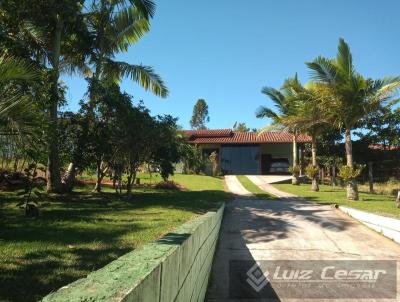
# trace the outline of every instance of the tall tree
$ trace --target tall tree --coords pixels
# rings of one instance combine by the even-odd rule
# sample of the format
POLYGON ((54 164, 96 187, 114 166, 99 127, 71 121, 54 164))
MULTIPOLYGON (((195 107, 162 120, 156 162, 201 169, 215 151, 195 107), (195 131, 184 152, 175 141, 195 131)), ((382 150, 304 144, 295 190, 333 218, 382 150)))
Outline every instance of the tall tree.
POLYGON ((195 105, 194 105, 192 117, 190 121, 190 126, 191 124, 192 129, 207 129, 206 124, 210 120, 209 115, 208 105, 204 99, 198 99, 195 105))
MULTIPOLYGON (((160 76, 156 74, 152 67, 148 66, 132 64, 125 62, 115 60, 116 53, 126 52, 129 46, 135 43, 149 31, 150 27, 150 18, 154 15, 155 7, 154 1, 146 0, 134 0, 130 1, 120 0, 113 1, 99 0, 93 0, 88 2, 89 11, 85 17, 86 23, 92 38, 91 52, 89 58, 89 65, 92 70, 91 76, 87 78, 89 84, 88 89, 88 107, 84 128, 89 129, 91 123, 95 123, 94 118, 94 110, 102 96, 100 86, 107 82, 118 82, 123 78, 129 78, 143 87, 158 96, 163 97, 168 97, 168 90, 160 76)), ((79 160, 87 141, 87 135, 88 131, 84 131, 74 157, 68 168, 65 179, 67 189, 71 189, 73 185, 77 166, 81 164, 79 160)))
POLYGON ((24 0, 4 0, 1 5, 2 12, 6 17, 5 24, 8 28, 3 32, 7 37, 4 42, 13 48, 9 49, 24 57, 28 57, 36 64, 46 71, 47 75, 45 89, 49 86, 46 112, 48 113, 49 125, 46 130, 48 151, 47 177, 48 175, 47 189, 54 192, 62 190, 60 173, 59 158, 58 117, 58 109, 62 102, 59 79, 61 73, 83 70, 87 51, 86 44, 88 40, 87 33, 82 14, 84 0, 67 0, 63 1, 49 0, 28 1, 24 0), (12 18, 16 18, 18 23, 13 22, 12 18))
POLYGON ((320 100, 321 90, 326 88, 321 87, 315 83, 311 82, 303 86, 296 77, 292 79, 287 81, 286 84, 287 88, 292 90, 291 98, 293 102, 297 104, 297 111, 296 115, 287 117, 286 122, 290 124, 300 132, 309 135, 311 138, 311 157, 312 159, 311 164, 307 168, 307 174, 312 180, 312 191, 319 191, 318 180, 318 175, 319 169, 317 159, 317 141, 320 135, 326 130, 327 120, 326 120, 320 100))
MULTIPOLYGON (((342 39, 340 39, 336 58, 332 59, 322 57, 318 57, 312 62, 306 63, 309 68, 312 72, 312 78, 320 85, 327 89, 322 90, 324 94, 321 100, 325 109, 325 116, 336 128, 345 128, 345 138, 346 160, 348 169, 352 172, 356 173, 353 156, 352 147, 352 136, 351 131, 360 126, 360 121, 370 113, 376 111, 382 104, 391 100, 396 89, 400 87, 400 77, 391 77, 375 80, 365 78, 355 70, 351 53, 348 44, 342 39)), ((358 189, 356 179, 352 177, 347 186, 347 198, 351 200, 358 200, 358 189)))
POLYGON ((291 81, 298 81, 296 76, 295 78, 286 80, 280 90, 269 87, 265 87, 262 89, 262 93, 269 97, 273 102, 277 110, 277 112, 265 106, 260 106, 255 114, 259 118, 270 118, 272 121, 272 125, 261 130, 261 132, 273 129, 277 129, 287 131, 292 134, 293 140, 293 150, 292 181, 293 185, 299 185, 299 172, 298 153, 297 138, 300 130, 294 124, 289 122, 289 119, 297 115, 297 107, 296 100, 293 96, 294 93, 288 84, 291 81))
POLYGON ((365 119, 365 123, 362 127, 367 131, 356 133, 361 139, 368 142, 372 144, 378 144, 382 145, 385 149, 389 149, 394 146, 400 146, 400 108, 393 109, 388 106, 385 106, 372 113, 365 119))

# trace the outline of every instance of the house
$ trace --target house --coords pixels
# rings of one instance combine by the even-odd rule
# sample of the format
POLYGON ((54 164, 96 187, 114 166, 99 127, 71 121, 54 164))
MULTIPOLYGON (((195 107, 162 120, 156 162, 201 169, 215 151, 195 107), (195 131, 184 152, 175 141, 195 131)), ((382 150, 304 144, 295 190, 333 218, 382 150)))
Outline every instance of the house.
MULTIPOLYGON (((252 132, 236 132, 229 129, 216 129, 212 130, 187 130, 183 132, 189 143, 198 146, 202 151, 204 156, 207 157, 213 152, 217 152, 220 169, 223 173, 227 174, 246 175, 285 174, 289 173, 288 169, 292 164, 293 157, 292 153, 293 147, 293 137, 290 133, 284 132, 266 132, 259 134, 252 132)), ((299 158, 301 158, 304 150, 304 144, 311 141, 310 137, 304 135, 300 135, 297 140, 299 149, 299 158)))

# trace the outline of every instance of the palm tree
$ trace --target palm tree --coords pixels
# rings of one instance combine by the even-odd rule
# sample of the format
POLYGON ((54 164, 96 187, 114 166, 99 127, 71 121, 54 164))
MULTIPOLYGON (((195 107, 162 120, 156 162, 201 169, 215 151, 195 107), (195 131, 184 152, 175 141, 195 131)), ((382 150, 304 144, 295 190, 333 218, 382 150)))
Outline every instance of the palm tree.
POLYGON ((21 133, 26 131, 31 123, 32 122, 30 112, 32 108, 31 98, 26 94, 20 82, 23 82, 35 80, 38 76, 38 72, 36 72, 32 66, 23 60, 10 56, 0 55, 0 134, 5 135, 21 133))
MULTIPOLYGON (((129 46, 139 41, 150 28, 150 18, 154 15, 155 6, 152 0, 134 0, 130 1, 122 0, 109 1, 103 0, 92 0, 89 5, 87 14, 85 16, 86 23, 92 39, 92 49, 90 53, 88 65, 91 67, 92 73, 88 80, 89 83, 88 92, 89 99, 88 104, 88 112, 84 126, 86 129, 94 118, 93 111, 99 98, 96 94, 99 90, 99 85, 108 81, 118 82, 123 78, 129 78, 140 85, 146 90, 150 91, 156 95, 162 97, 168 97, 168 90, 160 76, 156 74, 152 67, 128 63, 115 60, 115 55, 120 52, 126 52, 129 46)), ((67 189, 72 188, 73 181, 75 177, 76 168, 85 145, 86 138, 82 137, 73 160, 70 164, 66 174, 65 181, 67 189)))
MULTIPOLYGON (((318 57, 312 62, 306 63, 312 72, 312 78, 317 82, 320 87, 324 87, 322 99, 325 116, 335 127, 345 129, 345 139, 346 159, 348 170, 355 171, 352 149, 352 144, 351 131, 359 126, 359 122, 370 113, 377 109, 383 103, 388 101, 392 98, 394 93, 400 86, 400 77, 389 77, 378 80, 374 80, 365 78, 355 70, 349 46, 343 39, 340 39, 336 59, 330 59, 322 57, 318 57)), ((358 200, 358 192, 357 183, 353 176, 348 183, 347 188, 347 198, 351 200, 358 200)))
MULTIPOLYGON (((47 191, 58 192, 62 191, 59 162, 58 111, 62 97, 60 90, 59 76, 63 73, 85 70, 85 60, 87 56, 87 42, 89 38, 82 16, 84 0, 49 0, 45 1, 17 1, 16 9, 22 16, 13 38, 18 46, 23 45, 22 52, 38 66, 47 72, 48 92, 46 98, 48 106, 47 110, 49 125, 46 131, 48 156, 47 167, 47 191)), ((12 16, 14 12, 6 11, 5 13, 12 16)))
POLYGON ((298 81, 297 74, 293 79, 289 79, 285 81, 281 89, 279 90, 269 87, 264 87, 261 92, 269 97, 273 102, 278 111, 276 112, 264 106, 259 107, 255 115, 259 118, 268 118, 272 119, 272 125, 261 130, 261 132, 273 129, 277 129, 291 133, 293 137, 293 165, 292 170, 293 174, 292 179, 292 184, 296 185, 300 184, 298 175, 299 173, 298 154, 297 139, 299 132, 299 130, 294 123, 289 122, 290 118, 297 115, 297 107, 296 100, 293 96, 294 92, 288 83, 292 81, 298 81))
MULTIPOLYGON (((168 90, 160 77, 154 72, 153 67, 134 64, 129 64, 125 62, 115 60, 115 54, 127 51, 130 45, 134 44, 140 40, 150 29, 150 19, 154 13, 155 6, 153 2, 149 0, 138 0, 134 1, 118 0, 112 1, 100 0, 93 0, 90 5, 88 14, 86 16, 87 25, 93 40, 92 50, 89 59, 89 63, 94 71, 91 78, 93 82, 105 79, 119 82, 123 77, 127 77, 141 85, 144 89, 149 90, 158 96, 165 97, 168 95, 168 90)), ((89 87, 89 93, 93 93, 92 87, 89 87)))
POLYGON ((312 191, 319 191, 318 180, 318 169, 319 171, 317 160, 317 138, 324 132, 327 121, 324 115, 323 109, 321 106, 320 98, 322 87, 315 83, 311 82, 303 86, 301 84, 297 79, 286 82, 287 86, 291 88, 293 92, 291 97, 294 98, 297 105, 297 111, 295 116, 291 116, 287 118, 286 122, 297 128, 299 132, 309 135, 311 138, 311 146, 312 164, 307 168, 308 174, 312 180, 312 191))

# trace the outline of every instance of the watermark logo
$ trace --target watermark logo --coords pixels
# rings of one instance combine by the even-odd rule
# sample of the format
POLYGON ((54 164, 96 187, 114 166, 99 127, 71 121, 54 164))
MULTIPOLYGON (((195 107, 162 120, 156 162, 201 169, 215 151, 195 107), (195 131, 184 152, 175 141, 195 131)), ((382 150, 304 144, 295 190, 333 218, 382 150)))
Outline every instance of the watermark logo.
POLYGON ((248 277, 246 281, 257 293, 261 291, 268 283, 269 282, 267 278, 269 273, 268 271, 263 272, 260 267, 260 263, 256 262, 247 272, 248 277))
POLYGON ((395 299, 397 295, 397 262, 388 260, 378 261, 345 260, 317 261, 280 261, 230 261, 230 297, 235 298, 269 298, 273 299, 280 298, 333 299, 395 299))

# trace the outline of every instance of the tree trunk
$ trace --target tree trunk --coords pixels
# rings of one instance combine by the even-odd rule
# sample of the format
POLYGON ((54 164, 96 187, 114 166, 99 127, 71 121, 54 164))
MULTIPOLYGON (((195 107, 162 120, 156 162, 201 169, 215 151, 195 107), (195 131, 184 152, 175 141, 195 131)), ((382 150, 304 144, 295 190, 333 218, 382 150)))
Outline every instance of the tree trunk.
MULTIPOLYGON (((312 164, 313 168, 317 168, 318 167, 317 158, 317 145, 315 136, 312 136, 312 145, 311 149, 312 153, 312 164)), ((312 178, 312 185, 311 189, 316 192, 319 191, 319 187, 318 183, 317 174, 315 173, 313 173, 312 178)))
POLYGON ((102 172, 101 166, 101 162, 97 164, 97 178, 94 190, 97 192, 101 192, 101 185, 104 175, 102 172))
POLYGON ((373 184, 374 186, 373 177, 373 162, 368 162, 368 168, 369 184, 369 191, 370 193, 374 193, 374 189, 373 184))
POLYGON ((112 177, 112 185, 115 190, 116 187, 117 178, 114 171, 114 175, 112 177))
POLYGON ((132 195, 132 176, 130 173, 127 178, 127 198, 128 200, 131 199, 132 195))
POLYGON ((397 199, 396 200, 396 204, 397 208, 400 208, 400 191, 398 191, 397 199))
POLYGON ((312 180, 312 184, 311 189, 312 191, 317 192, 319 191, 319 187, 317 178, 315 176, 312 180))
POLYGON ((66 191, 70 191, 72 190, 75 183, 76 171, 76 167, 74 163, 75 162, 71 162, 68 167, 64 178, 64 188, 66 191))
POLYGON ((54 35, 52 65, 53 69, 52 72, 51 95, 51 101, 49 113, 49 121, 50 121, 48 137, 48 153, 47 176, 47 192, 61 192, 61 182, 59 156, 58 129, 58 119, 59 91, 58 87, 59 75, 59 64, 61 41, 62 22, 59 18, 58 19, 54 35))
MULTIPOLYGON (((352 146, 351 131, 348 127, 345 132, 345 144, 346 154, 347 166, 354 170, 354 163, 353 161, 352 146)), ((358 188, 357 181, 355 180, 350 180, 347 185, 347 199, 352 200, 357 200, 359 199, 358 192, 358 188)))
POLYGON ((332 182, 332 186, 335 187, 336 185, 336 167, 334 164, 332 167, 332 176, 331 174, 332 182))
POLYGON ((297 134, 293 134, 293 168, 292 181, 292 185, 298 185, 300 184, 299 179, 299 175, 297 171, 299 167, 298 166, 298 157, 297 138, 297 134))

